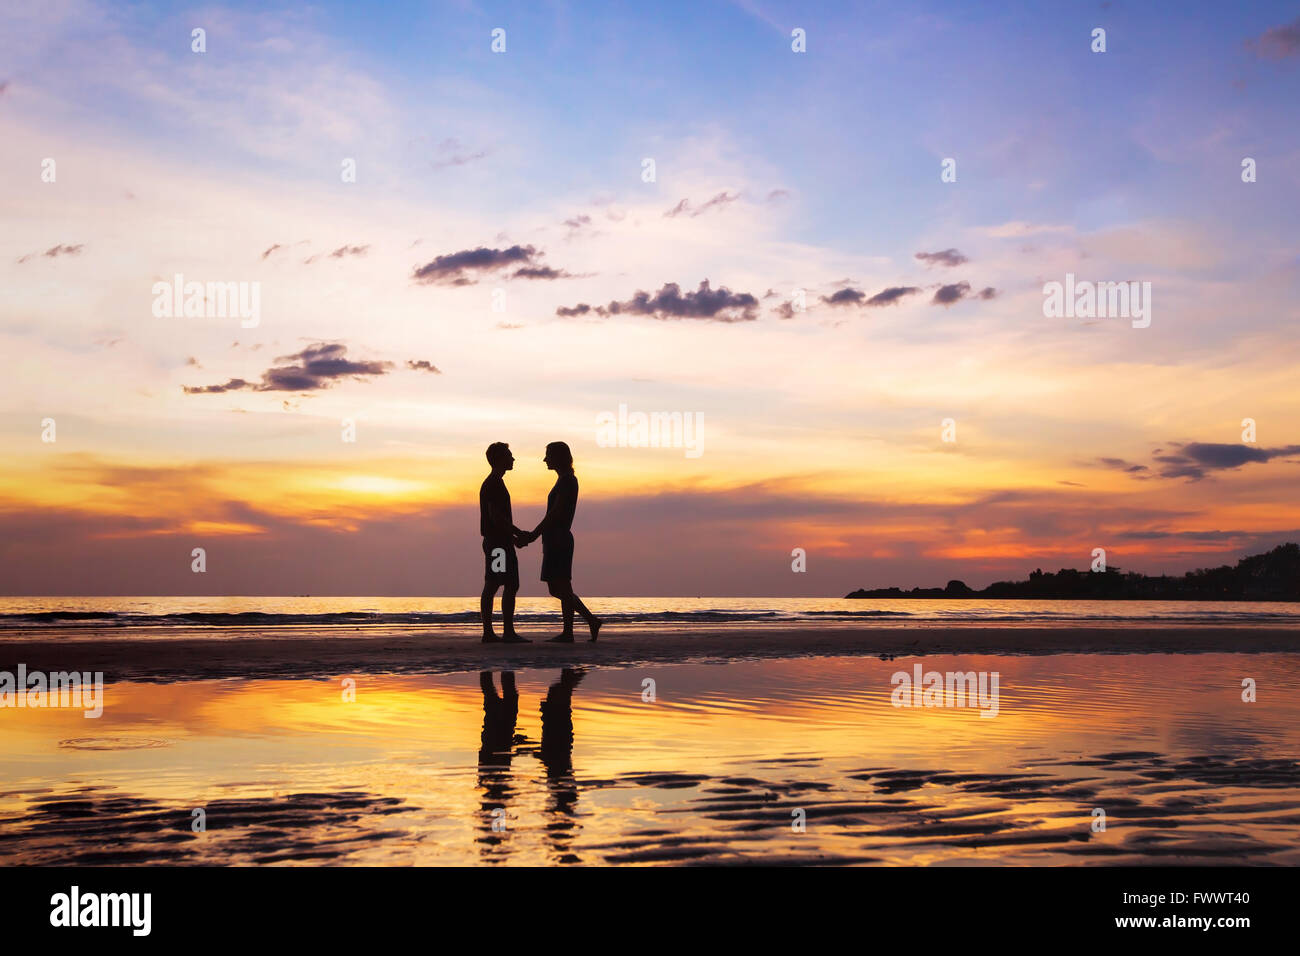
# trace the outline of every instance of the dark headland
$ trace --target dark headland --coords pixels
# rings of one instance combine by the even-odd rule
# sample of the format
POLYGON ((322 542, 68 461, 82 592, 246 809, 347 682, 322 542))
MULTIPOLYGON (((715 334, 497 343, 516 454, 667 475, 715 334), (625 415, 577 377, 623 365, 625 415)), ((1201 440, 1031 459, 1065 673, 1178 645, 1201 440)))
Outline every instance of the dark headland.
POLYGON ((1172 600, 1221 601, 1300 601, 1300 545, 1288 542, 1268 552, 1243 558, 1237 564, 1190 571, 1181 576, 1150 576, 1113 567, 1097 572, 1062 569, 1054 573, 1035 569, 1027 580, 996 582, 980 590, 973 590, 960 580, 949 581, 946 587, 902 589, 897 587, 855 590, 846 598, 937 599, 969 598, 976 599, 1172 600))

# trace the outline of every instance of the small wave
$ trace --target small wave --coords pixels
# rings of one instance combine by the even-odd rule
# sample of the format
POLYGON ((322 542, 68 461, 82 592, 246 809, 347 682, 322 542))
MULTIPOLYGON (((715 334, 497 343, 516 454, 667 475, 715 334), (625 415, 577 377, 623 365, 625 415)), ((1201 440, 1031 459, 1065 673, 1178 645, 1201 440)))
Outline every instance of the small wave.
MULTIPOLYGON (((868 621, 975 625, 1042 624, 1077 625, 1102 624, 1143 625, 1300 623, 1300 609, 1237 608, 1218 604, 1211 606, 1144 608, 1140 614, 1131 607, 1082 608, 1055 601, 1051 607, 1031 606, 1019 609, 968 602, 959 607, 902 609, 781 606, 779 598, 764 606, 671 608, 663 598, 659 607, 631 606, 600 609, 605 621, 625 625, 726 625, 763 627, 822 626, 847 626, 868 621)), ((0 632, 37 628, 42 630, 163 629, 319 628, 324 631, 384 627, 473 627, 479 623, 479 609, 468 602, 463 608, 434 610, 276 611, 124 611, 43 610, 0 614, 0 632)), ((518 608, 515 619, 522 623, 553 622, 557 610, 550 605, 544 608, 518 608)))

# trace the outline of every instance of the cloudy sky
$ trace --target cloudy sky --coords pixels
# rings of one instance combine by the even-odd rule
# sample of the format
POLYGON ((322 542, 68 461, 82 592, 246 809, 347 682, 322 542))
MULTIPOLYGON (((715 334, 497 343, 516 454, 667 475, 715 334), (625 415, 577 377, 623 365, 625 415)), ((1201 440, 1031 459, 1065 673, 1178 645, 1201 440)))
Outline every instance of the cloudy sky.
MULTIPOLYGON (((1097 546, 1113 565, 1153 572, 1219 564, 1300 536, 1300 238, 1295 227, 1300 176, 1300 5, 1179 3, 1176 16, 1139 3, 817 5, 712 2, 657 6, 558 3, 118 5, 58 1, 0 11, 0 348, 6 373, 0 380, 0 592, 11 594, 471 594, 482 580, 475 509, 488 442, 509 441, 519 461, 510 479, 519 525, 539 519, 551 477, 540 461, 547 440, 569 441, 582 485, 575 584, 587 595, 840 595, 857 586, 986 583, 1041 567, 1087 567, 1097 546), (1043 284, 1078 279, 1151 282, 1151 320, 1045 317, 1043 284), (700 451, 602 445, 596 421, 618 409, 698 415, 700 451), (157 314, 154 285, 184 280, 257 284, 260 316, 157 314), (207 574, 191 573, 192 548, 207 549, 207 574), (791 573, 791 549, 807 550, 807 573, 791 573)), ((541 593, 533 548, 523 554, 524 593, 541 593)))

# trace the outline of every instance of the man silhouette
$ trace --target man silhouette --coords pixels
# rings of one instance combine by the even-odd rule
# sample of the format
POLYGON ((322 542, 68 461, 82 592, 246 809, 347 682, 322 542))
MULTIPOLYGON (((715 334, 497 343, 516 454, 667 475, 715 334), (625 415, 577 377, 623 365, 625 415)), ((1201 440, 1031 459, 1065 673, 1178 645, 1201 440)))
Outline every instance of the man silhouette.
POLYGON ((515 632, 513 619, 516 595, 519 587, 519 578, 515 539, 524 533, 513 525, 510 496, 503 479, 504 473, 513 468, 514 458, 506 443, 496 442, 487 447, 486 456, 492 470, 480 487, 480 526, 485 563, 485 583, 481 598, 482 642, 524 643, 529 642, 515 632), (503 588, 501 604, 503 620, 503 634, 498 638, 492 627, 493 601, 498 588, 503 588))

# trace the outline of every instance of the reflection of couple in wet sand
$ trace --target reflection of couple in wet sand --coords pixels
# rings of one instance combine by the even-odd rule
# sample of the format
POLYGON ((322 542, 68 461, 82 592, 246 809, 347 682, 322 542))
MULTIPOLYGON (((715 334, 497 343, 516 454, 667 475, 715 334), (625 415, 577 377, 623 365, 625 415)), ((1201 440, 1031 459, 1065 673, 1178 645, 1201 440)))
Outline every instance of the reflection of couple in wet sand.
POLYGON ((513 619, 519 576, 516 547, 523 548, 540 537, 542 541, 541 580, 546 581, 551 595, 561 602, 563 631, 548 641, 572 644, 574 612, 578 613, 590 628, 590 641, 596 641, 602 621, 591 613, 572 588, 572 569, 574 541, 571 529, 577 505, 578 485, 570 449, 565 442, 552 442, 546 446, 544 463, 558 475, 548 496, 546 515, 530 533, 513 525, 510 497, 504 481, 505 472, 513 469, 515 460, 506 443, 496 442, 488 447, 486 455, 492 470, 480 488, 480 525, 485 564, 485 585, 480 599, 484 643, 525 643, 530 642, 516 633, 513 619), (498 587, 502 589, 503 632, 499 637, 492 628, 492 605, 498 587))
MULTIPOLYGON (((586 674, 581 668, 565 668, 549 689, 540 707, 542 729, 540 742, 533 751, 543 763, 553 804, 550 809, 558 818, 546 827, 547 838, 562 852, 568 849, 566 843, 576 825, 569 818, 579 795, 572 769, 573 727, 571 694, 586 674)), ((483 792, 482 808, 486 812, 504 810, 514 790, 508 777, 516 743, 526 745, 526 738, 515 733, 518 714, 519 697, 513 672, 505 671, 501 673, 501 692, 496 691, 491 671, 480 672, 484 716, 479 755, 479 785, 483 792)), ((573 861, 562 856, 564 862, 573 861)))

